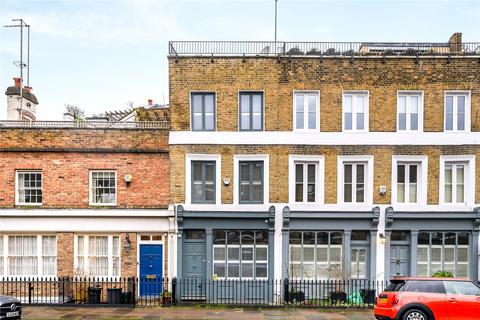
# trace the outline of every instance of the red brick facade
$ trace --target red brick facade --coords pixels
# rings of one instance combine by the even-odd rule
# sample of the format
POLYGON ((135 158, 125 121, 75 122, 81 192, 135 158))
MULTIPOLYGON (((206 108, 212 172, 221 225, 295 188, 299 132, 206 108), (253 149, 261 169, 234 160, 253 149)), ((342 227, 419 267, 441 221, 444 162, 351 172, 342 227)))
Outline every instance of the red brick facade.
MULTIPOLYGON (((168 129, 88 129, 12 128, 0 130, 0 217, 5 219, 21 217, 22 212, 27 212, 36 221, 40 221, 38 226, 27 216, 18 223, 4 231, 0 226, 0 240, 6 240, 16 235, 41 236, 56 236, 56 276, 76 276, 75 263, 78 250, 76 242, 79 236, 119 236, 120 276, 124 277, 137 276, 138 264, 138 239, 145 234, 161 235, 164 253, 163 274, 168 277, 168 234, 170 230, 167 210, 170 202, 169 191, 169 172, 168 129), (42 172, 42 204, 38 206, 20 206, 15 204, 16 182, 16 170, 38 170, 42 172), (90 198, 90 170, 112 170, 116 172, 116 205, 103 206, 91 205, 90 198), (79 216, 85 223, 78 225, 68 219, 78 219, 79 216), (95 216, 96 212, 104 216, 100 225, 95 216), (52 213, 63 213, 54 218, 43 216, 52 213), (132 177, 130 182, 125 181, 126 174, 132 177), (49 221, 47 226, 39 226, 45 221, 49 221), (150 221, 165 222, 151 225, 150 221), (63 209, 83 209, 72 211, 68 211, 63 209), (145 218, 152 214, 155 218, 145 218), (153 209, 136 211, 135 209, 153 209), (19 212, 16 216, 10 215, 19 212)), ((5 262, 3 275, 12 275, 5 262)))
POLYGON ((36 130, 0 130, 1 149, 0 156, 0 207, 15 207, 15 171, 27 169, 41 170, 43 175, 43 208, 89 208, 89 171, 95 169, 115 170, 117 174, 117 208, 167 208, 169 203, 169 173, 166 130, 52 130, 38 129, 36 130), (132 180, 129 184, 124 181, 124 175, 132 175, 132 180))

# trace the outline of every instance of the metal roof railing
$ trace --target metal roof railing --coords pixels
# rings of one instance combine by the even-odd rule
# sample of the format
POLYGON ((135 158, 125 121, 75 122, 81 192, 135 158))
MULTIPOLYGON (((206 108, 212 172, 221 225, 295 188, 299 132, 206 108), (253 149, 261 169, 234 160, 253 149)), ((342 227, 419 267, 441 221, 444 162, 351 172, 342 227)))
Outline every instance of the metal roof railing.
POLYGON ((278 55, 297 56, 425 56, 429 55, 436 56, 467 56, 471 55, 480 56, 480 42, 473 42, 418 43, 396 42, 309 42, 255 41, 169 41, 169 54, 173 56, 186 56, 190 55, 211 56, 217 55, 228 56, 274 56, 278 55))
POLYGON ((171 124, 167 121, 143 121, 121 122, 97 121, 26 121, 4 120, 0 120, 0 129, 7 128, 35 128, 58 129, 169 129, 171 124))

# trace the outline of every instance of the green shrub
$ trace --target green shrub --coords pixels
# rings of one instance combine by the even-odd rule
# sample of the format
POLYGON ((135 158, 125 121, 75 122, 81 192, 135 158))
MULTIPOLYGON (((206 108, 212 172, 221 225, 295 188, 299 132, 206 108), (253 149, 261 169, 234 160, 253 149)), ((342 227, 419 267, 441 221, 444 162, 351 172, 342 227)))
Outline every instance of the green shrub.
POLYGON ((441 271, 437 271, 432 277, 441 278, 453 278, 453 274, 451 272, 443 270, 439 270, 441 271))

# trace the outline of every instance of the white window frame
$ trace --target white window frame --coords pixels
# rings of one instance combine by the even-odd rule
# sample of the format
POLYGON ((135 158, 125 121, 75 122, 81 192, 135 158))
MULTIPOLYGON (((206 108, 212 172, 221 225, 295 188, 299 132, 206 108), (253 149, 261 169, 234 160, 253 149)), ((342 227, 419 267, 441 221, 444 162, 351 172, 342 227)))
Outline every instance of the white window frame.
POLYGON ((15 170, 15 205, 28 206, 42 206, 43 204, 43 184, 44 186, 43 179, 43 174, 42 170, 25 170, 17 169, 19 170, 15 170), (40 174, 41 176, 42 203, 32 203, 20 202, 19 193, 19 174, 40 174))
POLYGON ((121 254, 122 249, 121 244, 121 238, 119 234, 111 234, 107 235, 103 234, 76 234, 74 237, 74 269, 79 268, 78 263, 78 237, 83 237, 84 245, 84 251, 83 255, 84 263, 84 267, 83 271, 87 273, 89 272, 89 237, 108 237, 108 249, 107 247, 108 255, 108 275, 102 275, 100 276, 96 275, 91 276, 97 278, 107 277, 118 278, 122 275, 121 254), (113 245, 113 236, 118 237, 119 241, 118 256, 119 275, 117 276, 113 275, 113 257, 112 253, 113 245))
POLYGON ((419 132, 423 132, 424 112, 424 91, 397 90, 397 112, 396 116, 397 120, 397 132, 406 133, 412 132, 415 133, 419 132), (409 101, 408 96, 418 96, 418 102, 419 100, 418 109, 418 130, 410 130, 411 125, 410 118, 411 110, 409 101), (407 96, 406 103, 406 130, 400 130, 399 125, 399 106, 400 96, 407 96))
MULTIPOLYGON (((225 253, 226 260, 225 267, 225 276, 227 277, 220 278, 218 279, 223 279, 238 280, 242 277, 241 272, 242 268, 241 263, 241 255, 242 253, 240 244, 229 244, 225 245, 226 250, 225 253), (238 264, 238 268, 239 274, 238 272, 238 277, 230 277, 228 273, 228 268, 229 264, 238 264), (238 249, 238 255, 239 253, 238 259, 232 259, 230 260, 228 256, 228 250, 229 248, 234 249, 238 249)), ((250 278, 245 278, 248 279, 252 279, 250 278)))
POLYGON ((213 132, 217 131, 217 91, 211 90, 194 90, 189 92, 189 101, 190 123, 190 131, 193 132, 213 132), (212 130, 193 130, 193 104, 192 95, 194 94, 213 94, 214 96, 214 129, 212 130))
POLYGON ((325 164, 323 155, 289 155, 289 204, 315 205, 322 204, 324 203, 324 169, 325 164), (315 163, 317 168, 316 177, 316 187, 315 202, 295 202, 295 194, 296 176, 295 167, 297 163, 315 163))
POLYGON ((117 205, 118 197, 118 177, 117 170, 109 169, 93 169, 89 170, 89 205, 92 206, 115 206, 117 205), (115 201, 112 203, 95 203, 93 200, 93 173, 95 172, 109 172, 109 173, 113 172, 115 175, 115 201))
POLYGON ((343 90, 342 93, 342 132, 369 132, 369 91, 365 90, 343 90), (364 129, 358 130, 356 120, 356 113, 357 115, 356 108, 355 97, 359 95, 364 95, 365 97, 364 123, 364 129), (345 129, 345 95, 353 95, 352 104, 352 129, 345 129))
POLYGON ((227 263, 228 259, 227 255, 228 255, 227 245, 225 244, 222 245, 218 244, 214 244, 213 246, 212 253, 213 257, 212 258, 213 262, 212 267, 212 274, 216 275, 217 277, 215 278, 223 280, 227 278, 228 272, 228 268, 227 263), (225 271, 225 276, 223 277, 215 274, 215 265, 217 264, 223 264, 225 268, 224 273, 225 271), (221 260, 219 260, 215 259, 215 249, 219 249, 217 248, 224 249, 225 255, 225 259, 221 260))
POLYGON ((42 235, 34 234, 8 234, 0 235, 3 241, 3 251, 1 255, 3 256, 3 274, 0 274, 0 280, 3 276, 8 277, 15 277, 19 279, 23 279, 28 278, 36 279, 43 276, 53 277, 57 277, 58 267, 58 239, 56 234, 51 234, 47 233, 42 235), (8 262, 9 254, 9 237, 20 236, 36 237, 37 247, 37 274, 27 275, 13 275, 9 274, 8 262), (57 263, 55 267, 55 274, 52 275, 48 274, 43 275, 43 245, 42 240, 44 236, 47 237, 56 237, 56 250, 55 255, 57 259, 57 263))
POLYGON ((439 204, 447 206, 463 206, 468 205, 473 206, 475 203, 475 198, 476 188, 475 184, 476 170, 476 160, 475 162, 476 156, 474 155, 446 155, 440 156, 439 181, 439 204), (464 195, 465 196, 464 203, 454 203, 456 202, 449 203, 445 202, 445 164, 449 163, 461 163, 465 165, 464 195))
POLYGON ((444 106, 443 110, 444 116, 444 132, 450 133, 454 133, 459 132, 457 133, 471 132, 471 91, 465 90, 445 90, 444 93, 444 106), (446 130, 446 104, 447 96, 451 96, 450 95, 455 97, 460 96, 465 96, 465 130, 457 130, 457 117, 458 115, 456 105, 457 107, 457 98, 453 99, 453 130, 446 130))
POLYGON ((294 90, 293 93, 293 131, 298 132, 320 132, 320 90, 294 90), (297 111, 296 99, 297 93, 305 96, 310 94, 316 96, 316 100, 315 129, 308 129, 308 99, 304 99, 304 129, 297 129, 296 126, 297 114, 296 109, 297 111))
POLYGON ((234 185, 233 188, 234 195, 233 197, 235 205, 240 205, 245 208, 249 206, 265 206, 269 204, 269 154, 260 154, 258 155, 234 155, 234 177, 233 181, 234 185), (264 198, 262 204, 240 204, 239 201, 240 197, 239 196, 239 166, 241 161, 264 161, 263 168, 263 177, 264 179, 263 184, 264 188, 263 193, 264 198))
POLYGON ((364 279, 368 278, 369 270, 369 252, 368 247, 360 246, 355 246, 353 245, 350 250, 350 266, 351 278, 354 279, 364 279), (365 252, 365 259, 364 263, 365 267, 364 269, 365 271, 365 275, 363 275, 359 274, 359 266, 361 265, 359 257, 360 250, 365 252), (354 262, 352 259, 352 252, 356 250, 356 259, 354 262), (352 268, 355 263, 356 266, 357 274, 353 273, 352 268))
POLYGON ((215 201, 214 205, 221 204, 221 154, 186 154, 185 159, 185 203, 189 205, 199 206, 212 205, 212 203, 196 203, 192 204, 191 188, 192 170, 192 161, 215 161, 215 201))
POLYGON ((269 257, 270 253, 269 250, 269 246, 264 244, 258 245, 255 244, 254 248, 253 246, 254 259, 252 263, 253 273, 255 275, 255 279, 260 280, 267 280, 269 275, 269 257), (266 277, 258 277, 256 267, 257 269, 257 263, 260 264, 266 264, 267 268, 267 270, 266 268, 267 273, 266 277), (266 260, 257 260, 257 249, 260 249, 258 248, 263 248, 267 250, 267 255, 266 260))
POLYGON ((6 273, 6 269, 5 269, 7 266, 5 262, 6 259, 5 255, 7 251, 5 248, 5 241, 7 240, 3 239, 6 237, 4 235, 0 235, 0 244, 1 242, 0 251, 0 267, 1 265, 0 274, 0 280, 5 273, 6 273))
POLYGON ((449 232, 445 231, 439 231, 443 234, 442 245, 435 245, 431 244, 431 235, 436 231, 421 231, 430 234, 429 244, 418 244, 418 248, 426 249, 427 253, 427 261, 418 262, 418 253, 416 258, 417 264, 421 265, 426 266, 427 274, 420 276, 427 277, 431 277, 434 273, 432 270, 432 253, 431 255, 433 249, 440 249, 440 270, 446 270, 445 266, 448 265, 452 266, 454 270, 453 273, 455 277, 459 277, 455 273, 456 266, 461 265, 467 266, 467 275, 469 275, 471 268, 470 263, 472 258, 475 259, 475 257, 472 257, 469 249, 469 245, 462 245, 458 244, 458 234, 463 233, 468 233, 469 241, 470 243, 472 235, 469 231, 453 231, 449 232), (456 243, 453 245, 449 245, 445 244, 445 235, 448 233, 454 233, 456 236, 456 243), (445 252, 447 248, 454 249, 454 259, 452 263, 445 262, 445 252), (467 261, 458 262, 458 253, 459 249, 467 249, 467 261))
POLYGON ((221 245, 215 244, 217 245, 213 245, 213 255, 216 248, 220 248, 225 249, 225 260, 213 260, 213 265, 212 273, 214 270, 215 264, 223 264, 225 267, 225 276, 223 277, 217 275, 216 279, 223 280, 240 280, 238 279, 247 280, 264 280, 268 279, 268 264, 269 252, 268 245, 255 245, 251 244, 245 245, 235 245, 233 244, 221 245), (238 263, 239 267, 239 277, 228 277, 228 266, 229 262, 232 263, 238 263), (260 277, 256 276, 256 270, 257 264, 267 264, 267 277, 260 277), (239 260, 230 260, 228 257, 228 248, 238 248, 239 252, 239 260), (242 248, 251 248, 253 253, 252 260, 248 260, 244 261, 242 257, 242 248), (252 267, 252 277, 246 277, 242 276, 243 264, 250 264, 252 267), (266 249, 267 251, 267 260, 257 260, 257 249, 261 248, 266 249))
POLYGON ((373 181, 374 171, 374 155, 363 155, 361 156, 338 156, 337 161, 337 204, 342 204, 351 206, 358 206, 373 205, 373 187, 374 179, 373 181), (365 193, 364 202, 344 202, 344 163, 364 163, 366 172, 365 173, 365 193))
MULTIPOLYGON (((392 155, 392 167, 391 194, 392 204, 399 206, 426 205, 427 203, 428 181, 428 156, 419 156, 409 155, 405 156, 401 155, 392 155), (398 202, 397 195, 397 176, 398 178, 397 165, 399 164, 406 164, 404 165, 416 164, 418 165, 417 176, 417 202, 413 203, 407 202, 398 202)), ((406 190, 408 189, 406 185, 406 190)))

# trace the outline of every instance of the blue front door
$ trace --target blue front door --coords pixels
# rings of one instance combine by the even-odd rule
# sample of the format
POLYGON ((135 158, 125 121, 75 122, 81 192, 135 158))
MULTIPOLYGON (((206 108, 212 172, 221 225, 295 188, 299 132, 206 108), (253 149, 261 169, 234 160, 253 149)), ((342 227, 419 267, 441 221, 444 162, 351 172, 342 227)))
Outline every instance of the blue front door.
POLYGON ((146 296, 144 295, 150 296, 152 295, 157 296, 161 294, 163 290, 163 283, 162 279, 163 271, 163 262, 162 258, 163 254, 163 245, 159 244, 140 244, 140 295, 146 296))

